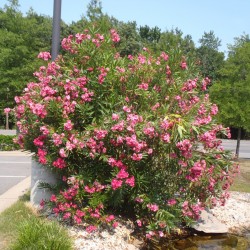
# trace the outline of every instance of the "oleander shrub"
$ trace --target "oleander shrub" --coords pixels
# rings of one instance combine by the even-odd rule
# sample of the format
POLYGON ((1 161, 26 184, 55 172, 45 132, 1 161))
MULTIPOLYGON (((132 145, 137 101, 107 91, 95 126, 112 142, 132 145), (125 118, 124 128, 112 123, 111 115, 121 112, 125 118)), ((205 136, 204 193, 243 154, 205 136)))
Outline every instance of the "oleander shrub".
POLYGON ((222 134, 230 136, 229 129, 216 123, 215 117, 218 110, 216 105, 210 102, 206 89, 209 79, 203 79, 197 70, 195 63, 184 57, 178 49, 173 49, 171 53, 163 52, 158 55, 153 54, 146 48, 136 56, 121 57, 117 51, 115 44, 119 42, 119 36, 114 29, 101 35, 95 27, 91 27, 80 34, 72 35, 62 40, 62 47, 65 52, 52 62, 48 52, 40 52, 39 57, 49 62, 34 73, 38 81, 28 83, 22 95, 15 98, 17 105, 15 111, 20 134, 17 140, 20 146, 35 153, 36 158, 44 167, 52 169, 62 180, 58 183, 60 190, 54 193, 46 204, 52 205, 52 211, 62 219, 72 223, 88 222, 87 231, 91 232, 102 224, 111 224, 117 226, 116 216, 124 213, 134 219, 137 225, 147 232, 147 237, 162 236, 183 222, 188 224, 198 219, 201 210, 219 204, 223 204, 228 196, 227 191, 238 168, 231 160, 231 155, 224 151, 217 136, 222 134))

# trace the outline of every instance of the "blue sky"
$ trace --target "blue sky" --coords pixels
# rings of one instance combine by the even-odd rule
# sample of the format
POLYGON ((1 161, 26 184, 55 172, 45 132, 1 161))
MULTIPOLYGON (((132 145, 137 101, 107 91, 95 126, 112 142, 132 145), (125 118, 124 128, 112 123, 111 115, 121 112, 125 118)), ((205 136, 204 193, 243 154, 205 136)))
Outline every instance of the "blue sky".
MULTIPOLYGON (((190 34, 197 45, 204 32, 214 31, 215 35, 220 38, 222 42, 221 51, 227 51, 227 44, 232 44, 234 41, 234 37, 238 37, 244 33, 250 34, 250 0, 163 0, 102 0, 103 12, 116 18, 121 21, 136 21, 138 26, 143 25, 147 25, 151 27, 158 26, 163 31, 178 27, 185 35, 190 34)), ((62 19, 67 23, 79 20, 81 16, 86 14, 87 6, 90 0, 62 0, 62 19)), ((38 14, 53 16, 53 0, 19 0, 20 6, 20 10, 25 14, 31 6, 38 14)), ((0 0, 1 9, 9 1, 5 0, 0 0)))

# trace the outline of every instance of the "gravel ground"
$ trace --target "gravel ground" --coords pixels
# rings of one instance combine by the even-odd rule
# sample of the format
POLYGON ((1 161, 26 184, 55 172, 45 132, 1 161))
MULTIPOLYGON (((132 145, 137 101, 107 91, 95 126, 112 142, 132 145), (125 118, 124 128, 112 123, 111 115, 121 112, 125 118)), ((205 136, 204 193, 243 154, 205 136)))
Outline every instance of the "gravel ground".
POLYGON ((116 229, 112 230, 101 230, 94 232, 90 234, 84 231, 79 228, 74 227, 69 230, 71 236, 74 240, 74 244, 75 250, 130 250, 136 250, 140 249, 139 246, 141 242, 138 241, 138 246, 136 246, 136 241, 132 242, 133 241, 130 235, 133 230, 128 226, 120 224, 116 229))
POLYGON ((245 234, 247 231, 249 234, 250 228, 250 193, 236 192, 230 192, 230 197, 227 201, 225 205, 226 206, 217 207, 211 210, 214 216, 221 222, 227 225, 229 229, 229 233, 232 233, 240 235, 245 234))
MULTIPOLYGON (((84 231, 79 228, 74 227, 69 229, 70 235, 74 240, 74 244, 75 250, 139 250, 142 242, 137 241, 131 239, 130 235, 133 231, 131 224, 129 225, 120 225, 115 229, 111 231, 109 230, 103 230, 90 234, 84 231)), ((227 225, 229 229, 229 233, 232 233, 241 235, 245 233, 250 231, 250 193, 231 192, 231 196, 223 207, 217 207, 212 210, 213 215, 221 222, 227 225)))

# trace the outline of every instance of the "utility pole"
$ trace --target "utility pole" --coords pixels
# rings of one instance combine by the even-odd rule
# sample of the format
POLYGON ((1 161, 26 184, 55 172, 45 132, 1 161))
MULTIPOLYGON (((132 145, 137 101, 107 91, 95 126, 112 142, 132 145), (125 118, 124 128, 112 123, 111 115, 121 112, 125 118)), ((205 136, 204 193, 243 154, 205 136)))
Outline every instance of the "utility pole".
POLYGON ((52 60, 54 61, 56 58, 59 52, 60 44, 60 31, 61 13, 61 0, 54 0, 53 18, 53 22, 52 39, 52 60))

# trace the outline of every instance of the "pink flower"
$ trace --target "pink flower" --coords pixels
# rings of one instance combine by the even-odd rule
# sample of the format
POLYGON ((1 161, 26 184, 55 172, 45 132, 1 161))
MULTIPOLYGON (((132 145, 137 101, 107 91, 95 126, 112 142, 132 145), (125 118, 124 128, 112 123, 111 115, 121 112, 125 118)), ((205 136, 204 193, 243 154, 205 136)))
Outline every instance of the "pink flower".
POLYGON ((210 114, 212 115, 216 115, 218 112, 218 108, 216 104, 214 104, 211 106, 211 110, 210 114))
POLYGON ((121 187, 122 185, 122 180, 115 179, 114 178, 111 182, 112 189, 115 190, 121 187))
POLYGON ((153 153, 153 149, 151 148, 149 148, 147 152, 149 155, 153 153))
POLYGON ((133 56, 132 55, 128 55, 128 59, 131 60, 133 60, 133 56))
POLYGON ((45 156, 47 155, 47 152, 46 151, 39 148, 38 149, 38 153, 37 153, 39 158, 39 162, 42 164, 46 164, 47 162, 47 160, 45 156))
POLYGON ((127 178, 125 182, 126 184, 132 187, 136 186, 135 185, 135 180, 134 176, 130 176, 132 177, 127 178))
POLYGON ((162 52, 160 56, 161 56, 161 59, 162 57, 164 61, 167 61, 169 57, 165 52, 162 52))
POLYGON ((112 120, 116 121, 119 120, 120 116, 117 114, 112 114, 112 120))
POLYGON ((62 139, 64 136, 64 134, 58 135, 60 134, 54 133, 52 136, 53 141, 55 146, 60 146, 58 145, 62 144, 62 139))
POLYGON ((104 130, 95 130, 94 133, 97 139, 97 140, 101 140, 105 138, 105 137, 108 133, 108 131, 104 130))
POLYGON ((57 200, 57 198, 53 193, 50 198, 51 203, 52 202, 56 202, 57 200))
POLYGON ((92 233, 92 232, 97 230, 97 227, 93 225, 91 225, 87 227, 86 230, 88 233, 92 233))
POLYGON ((33 140, 34 145, 38 147, 42 147, 44 145, 44 141, 45 137, 42 135, 38 137, 33 140))
POLYGON ((163 134, 162 134, 161 138, 164 142, 169 143, 170 141, 170 135, 167 133, 163 134))
POLYGON ((59 151, 59 155, 63 158, 66 158, 67 156, 65 151, 62 147, 59 151))
POLYGON ((40 58, 46 61, 47 61, 52 58, 51 57, 51 56, 49 52, 41 52, 38 54, 38 58, 40 58))
POLYGON ((136 220, 137 225, 140 227, 142 226, 142 224, 141 220, 137 219, 139 220, 136 220))
POLYGON ((70 142, 71 141, 67 141, 66 144, 66 149, 70 151, 72 151, 75 147, 76 149, 76 145, 75 144, 70 142))
POLYGON ((40 130, 43 134, 44 135, 48 135, 49 133, 49 131, 47 127, 46 126, 42 126, 41 128, 40 126, 40 130))
POLYGON ((159 209, 158 205, 154 204, 148 204, 147 206, 151 211, 155 212, 159 210, 159 209))
POLYGON ((40 206, 42 210, 43 209, 45 205, 45 202, 43 198, 40 202, 40 206))
POLYGON ((115 125, 111 127, 111 129, 113 132, 116 131, 123 131, 124 129, 124 121, 119 122, 121 123, 115 124, 115 125))
POLYGON ((148 90, 148 84, 147 83, 143 83, 138 85, 139 89, 148 90))
POLYGON ((197 83, 196 85, 198 79, 193 79, 195 80, 188 80, 188 81, 184 83, 184 85, 181 90, 184 91, 190 91, 195 88, 197 87, 197 83))
POLYGON ((109 215, 105 220, 108 222, 110 222, 114 220, 115 218, 115 216, 113 215, 109 215))
POLYGON ((66 167, 66 163, 62 158, 58 158, 57 160, 52 163, 53 166, 57 168, 61 169, 66 167))
POLYGON ((187 65, 186 61, 182 61, 180 65, 181 69, 185 70, 186 68, 187 70, 187 65))
POLYGON ((133 154, 131 157, 132 160, 136 161, 140 161, 142 159, 143 155, 142 154, 138 154, 134 153, 133 154))
POLYGON ((69 120, 65 123, 64 124, 64 129, 68 131, 72 130, 73 126, 72 122, 69 120))
POLYGON ((108 164, 113 167, 116 166, 117 161, 115 161, 117 160, 111 157, 108 159, 108 164))
POLYGON ((169 199, 167 202, 168 205, 171 206, 175 205, 177 202, 175 199, 169 199))
POLYGON ((191 149, 192 147, 191 141, 187 139, 186 139, 182 141, 181 141, 176 144, 177 148, 179 148, 181 152, 182 155, 187 158, 190 158, 192 155, 191 149))
POLYGON ((110 32, 112 41, 116 43, 120 41, 120 38, 118 34, 115 29, 111 29, 110 32))
POLYGON ((145 64, 146 62, 146 57, 140 54, 139 53, 138 58, 140 64, 145 64))
POLYGON ((5 114, 7 114, 12 110, 9 108, 5 108, 4 111, 5 114))
POLYGON ((70 212, 66 212, 65 214, 64 212, 63 219, 66 220, 71 217, 71 213, 70 212))
POLYGON ((82 221, 82 219, 75 215, 74 216, 74 221, 78 224, 80 224, 82 221))
POLYGON ((86 185, 84 188, 84 190, 88 193, 95 193, 96 189, 95 191, 95 187, 90 188, 90 187, 86 185))
POLYGON ((116 228, 119 224, 118 222, 114 222, 112 226, 114 227, 112 228, 116 228))
POLYGON ((165 234, 161 231, 158 232, 160 237, 163 237, 164 235, 165 234))
POLYGON ((82 211, 78 209, 77 208, 76 215, 76 216, 81 217, 85 216, 85 213, 82 211))
POLYGON ((128 113, 130 113, 131 112, 131 108, 127 107, 128 106, 123 106, 123 110, 128 113))
POLYGON ((43 105, 39 103, 35 104, 30 104, 30 107, 33 113, 34 114, 35 114, 42 118, 45 118, 47 114, 47 112, 45 108, 45 105, 43 105))
POLYGON ((160 107, 160 103, 157 102, 154 106, 152 106, 151 110, 154 111, 160 107))
POLYGON ((149 124, 147 127, 143 128, 143 130, 144 134, 149 136, 149 138, 153 138, 155 134, 155 130, 153 126, 152 128, 149 124))
POLYGON ((141 199, 143 198, 137 197, 135 199, 136 202, 141 203, 145 200, 141 199))
POLYGON ((123 179, 128 177, 129 176, 128 172, 127 172, 123 169, 121 169, 116 176, 118 178, 123 179))

